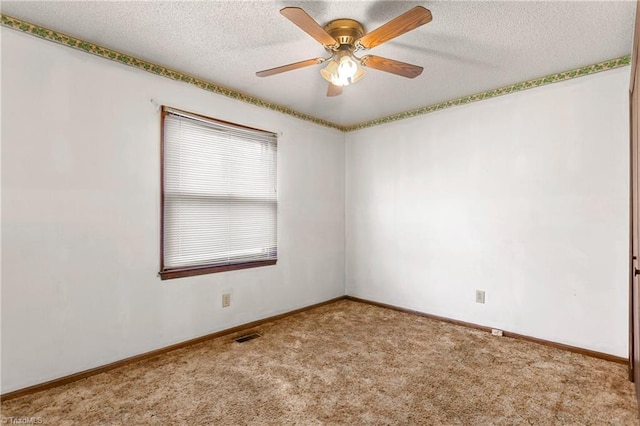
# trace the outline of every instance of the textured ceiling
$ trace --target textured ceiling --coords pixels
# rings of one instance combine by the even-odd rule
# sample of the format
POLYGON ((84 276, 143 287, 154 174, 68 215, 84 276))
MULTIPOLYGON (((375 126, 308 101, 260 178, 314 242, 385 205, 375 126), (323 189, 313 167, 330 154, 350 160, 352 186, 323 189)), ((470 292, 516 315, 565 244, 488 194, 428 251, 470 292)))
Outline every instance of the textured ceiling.
POLYGON ((636 1, 608 2, 423 1, 323 1, 303 2, 281 1, 205 1, 127 1, 123 2, 103 1, 21 2, 1 1, 2 13, 161 65, 340 125, 350 125, 630 54, 636 1), (307 59, 327 56, 321 45, 281 15, 278 10, 286 6, 301 6, 321 25, 338 18, 353 18, 364 24, 366 30, 372 30, 418 4, 432 10, 433 22, 368 51, 373 54, 423 66, 425 72, 413 80, 370 69, 360 82, 346 88, 340 97, 326 98, 327 85, 319 73, 321 66, 309 67, 265 78, 255 77, 256 71, 307 59))

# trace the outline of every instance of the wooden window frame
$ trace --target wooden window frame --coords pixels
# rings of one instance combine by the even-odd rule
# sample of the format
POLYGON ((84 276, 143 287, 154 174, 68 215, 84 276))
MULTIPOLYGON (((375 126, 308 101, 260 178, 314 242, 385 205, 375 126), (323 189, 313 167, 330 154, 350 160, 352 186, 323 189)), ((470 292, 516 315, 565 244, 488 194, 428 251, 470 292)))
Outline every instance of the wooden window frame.
POLYGON ((169 111, 181 112, 210 121, 245 129, 253 131, 272 133, 264 130, 246 126, 239 124, 217 119, 199 114, 186 111, 163 105, 161 109, 160 131, 161 137, 161 183, 160 187, 161 191, 161 201, 160 209, 161 213, 160 224, 160 266, 159 277, 163 280, 194 276, 260 267, 275 265, 277 262, 277 258, 268 260, 253 261, 238 263, 207 265, 197 265, 184 267, 168 268, 165 265, 165 255, 164 251, 165 235, 165 150, 165 136, 164 132, 165 124, 165 118, 169 113, 169 111))

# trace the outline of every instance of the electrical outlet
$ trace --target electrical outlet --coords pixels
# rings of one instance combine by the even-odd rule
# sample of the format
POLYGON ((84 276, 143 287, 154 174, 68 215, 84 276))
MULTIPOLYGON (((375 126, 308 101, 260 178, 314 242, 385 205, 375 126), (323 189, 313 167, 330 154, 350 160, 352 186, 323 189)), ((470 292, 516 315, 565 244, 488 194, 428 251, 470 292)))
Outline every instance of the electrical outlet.
POLYGON ((499 336, 499 337, 503 336, 503 331, 499 329, 492 329, 492 335, 495 336, 499 336))
POLYGON ((479 303, 484 304, 485 302, 485 291, 481 290, 476 290, 476 303, 479 303))
POLYGON ((222 306, 223 308, 228 307, 230 306, 231 298, 231 297, 230 293, 226 293, 222 295, 222 306))

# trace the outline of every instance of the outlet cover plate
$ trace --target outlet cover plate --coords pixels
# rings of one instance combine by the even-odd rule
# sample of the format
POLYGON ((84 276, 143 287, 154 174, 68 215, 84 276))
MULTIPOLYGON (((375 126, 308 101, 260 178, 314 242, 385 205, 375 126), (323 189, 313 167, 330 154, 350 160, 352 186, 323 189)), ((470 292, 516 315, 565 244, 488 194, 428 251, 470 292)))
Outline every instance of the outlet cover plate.
POLYGON ((223 308, 231 306, 230 305, 230 297, 231 297, 230 293, 226 293, 222 295, 222 306, 223 308))
POLYGON ((476 303, 479 303, 484 304, 485 302, 485 291, 481 290, 476 290, 476 303))

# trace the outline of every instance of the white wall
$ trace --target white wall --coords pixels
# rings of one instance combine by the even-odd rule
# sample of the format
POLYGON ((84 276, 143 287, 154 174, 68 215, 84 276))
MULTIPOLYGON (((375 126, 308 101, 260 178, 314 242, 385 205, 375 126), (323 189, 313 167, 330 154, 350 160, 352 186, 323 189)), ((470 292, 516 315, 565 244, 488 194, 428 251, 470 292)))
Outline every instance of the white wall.
POLYGON ((206 334, 344 295, 344 134, 237 101, 3 28, 2 34, 2 394, 206 334), (279 260, 276 266, 164 281, 159 280, 160 116, 149 99, 163 104, 284 134, 279 139, 279 260), (232 307, 221 309, 221 293, 232 292, 232 307))
POLYGON ((351 133, 346 135, 346 165, 347 293, 354 296, 620 356, 627 357, 628 143, 628 97, 629 67, 619 69, 351 133), (486 304, 475 304, 475 289, 486 290, 486 304))

